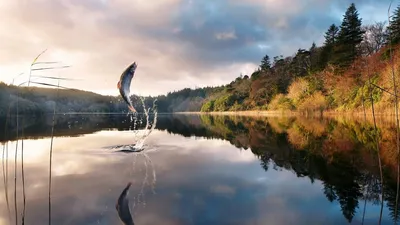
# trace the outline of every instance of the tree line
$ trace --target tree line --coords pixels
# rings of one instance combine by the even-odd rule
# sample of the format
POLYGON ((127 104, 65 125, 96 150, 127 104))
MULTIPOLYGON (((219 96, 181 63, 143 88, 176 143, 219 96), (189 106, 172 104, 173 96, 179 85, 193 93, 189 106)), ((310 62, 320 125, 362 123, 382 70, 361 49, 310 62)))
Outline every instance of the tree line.
MULTIPOLYGON (((120 96, 106 96, 91 92, 75 89, 62 89, 34 87, 21 87, 10 85, 0 82, 0 117, 9 114, 13 115, 17 114, 24 114, 37 115, 57 113, 128 113, 127 105, 120 96)), ((154 107, 159 112, 172 112, 192 110, 198 112, 203 102, 206 97, 219 90, 218 88, 206 87, 192 90, 188 88, 178 91, 171 92, 166 95, 162 95, 153 97, 149 96, 145 97, 133 95, 131 97, 134 106, 139 112, 143 112, 143 105, 148 109, 154 107)))

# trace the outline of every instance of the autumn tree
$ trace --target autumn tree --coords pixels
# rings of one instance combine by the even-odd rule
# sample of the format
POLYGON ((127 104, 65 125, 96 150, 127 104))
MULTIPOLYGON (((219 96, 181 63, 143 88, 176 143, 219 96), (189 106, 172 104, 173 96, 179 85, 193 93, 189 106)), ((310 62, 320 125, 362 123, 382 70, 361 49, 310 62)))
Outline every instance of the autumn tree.
POLYGON ((345 14, 339 31, 338 38, 337 47, 335 47, 335 55, 334 64, 342 68, 348 67, 357 57, 361 55, 360 45, 363 39, 364 32, 361 27, 363 19, 359 18, 359 14, 353 2, 348 8, 345 14))
POLYGON ((394 12, 390 20, 390 23, 388 27, 388 30, 391 37, 390 37, 392 41, 393 44, 397 44, 400 43, 400 5, 399 5, 394 12))

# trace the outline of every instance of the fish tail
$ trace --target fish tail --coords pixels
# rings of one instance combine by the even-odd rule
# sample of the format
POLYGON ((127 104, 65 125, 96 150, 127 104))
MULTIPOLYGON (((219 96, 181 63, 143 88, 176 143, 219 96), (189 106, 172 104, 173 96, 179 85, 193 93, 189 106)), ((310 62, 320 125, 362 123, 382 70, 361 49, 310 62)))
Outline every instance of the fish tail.
POLYGON ((133 112, 136 112, 136 109, 132 106, 131 105, 127 107, 133 112))

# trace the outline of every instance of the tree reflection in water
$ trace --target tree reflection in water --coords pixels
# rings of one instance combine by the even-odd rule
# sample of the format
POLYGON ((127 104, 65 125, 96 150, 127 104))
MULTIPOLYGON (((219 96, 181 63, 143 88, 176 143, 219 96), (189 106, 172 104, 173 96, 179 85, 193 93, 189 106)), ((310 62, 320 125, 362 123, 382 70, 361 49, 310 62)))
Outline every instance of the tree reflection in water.
POLYGON ((395 217, 396 201, 396 175, 394 171, 397 167, 396 158, 395 126, 391 123, 379 123, 378 130, 379 146, 381 150, 380 155, 385 183, 382 187, 379 173, 378 156, 374 138, 375 134, 373 124, 369 122, 361 122, 357 119, 312 119, 303 117, 259 118, 202 115, 187 117, 172 117, 159 124, 158 128, 173 133, 177 133, 187 136, 200 136, 208 138, 219 138, 227 140, 232 144, 239 148, 249 149, 259 158, 261 166, 266 170, 283 168, 292 171, 299 177, 308 177, 312 183, 317 179, 322 181, 324 194, 329 201, 337 201, 340 205, 344 217, 351 222, 357 210, 365 211, 366 201, 380 206, 382 188, 385 192, 384 202, 390 211, 393 220, 398 221, 395 217))
MULTIPOLYGON (((381 205, 381 194, 384 190, 384 203, 389 210, 393 221, 398 221, 396 210, 397 176, 396 127, 393 121, 378 120, 376 133, 371 119, 364 120, 360 118, 333 118, 277 117, 251 117, 196 115, 160 115, 155 129, 188 137, 195 136, 210 139, 221 139, 226 140, 236 147, 250 151, 260 159, 260 166, 267 171, 271 169, 278 170, 286 169, 293 172, 299 177, 307 177, 312 183, 319 179, 324 187, 322 191, 328 200, 339 204, 344 217, 351 223, 356 212, 365 213, 366 201, 376 205, 381 205), (381 159, 384 184, 382 186, 378 162, 378 155, 381 159), (379 140, 380 154, 377 154, 376 135, 379 140)), ((116 115, 59 115, 56 120, 54 136, 77 136, 106 129, 130 130, 129 120, 116 115)), ((48 118, 38 118, 34 120, 25 120, 24 135, 25 139, 31 139, 43 137, 50 133, 51 124, 48 118)), ((150 159, 140 153, 132 153, 134 160, 143 157, 146 168, 144 180, 142 186, 149 184, 148 177, 152 177, 154 186, 156 179, 155 172, 150 159)), ((14 131, 15 124, 9 123, 7 129, 7 140, 15 140, 14 131)), ((144 200, 140 194, 134 198, 135 204, 144 200)), ((0 120, 0 126, 5 126, 5 122, 0 120)), ((6 138, 3 134, 0 138, 6 138)))

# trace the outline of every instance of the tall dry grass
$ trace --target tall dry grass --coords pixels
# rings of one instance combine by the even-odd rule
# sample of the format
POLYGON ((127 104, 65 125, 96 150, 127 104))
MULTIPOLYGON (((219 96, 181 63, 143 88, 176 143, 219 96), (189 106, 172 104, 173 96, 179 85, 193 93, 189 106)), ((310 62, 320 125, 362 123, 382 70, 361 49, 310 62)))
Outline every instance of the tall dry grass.
MULTIPOLYGON (((20 95, 19 88, 15 102, 10 102, 7 113, 4 133, 5 135, 5 140, 7 140, 8 127, 9 120, 14 116, 16 119, 16 143, 14 159, 14 216, 15 224, 19 224, 17 197, 18 197, 17 188, 17 171, 19 143, 21 138, 21 162, 22 193, 23 203, 21 218, 21 224, 25 225, 26 205, 25 177, 24 162, 24 121, 25 117, 22 117, 23 121, 21 126, 20 120, 21 114, 19 105, 20 95), (16 105, 16 115, 11 116, 11 109, 13 105, 16 105)), ((67 68, 70 66, 58 66, 60 62, 38 61, 39 59, 46 51, 45 50, 38 54, 30 65, 29 76, 27 80, 17 85, 19 87, 25 85, 29 86, 32 84, 47 86, 59 89, 60 87, 60 80, 65 80, 65 78, 50 76, 35 75, 34 71, 43 71, 67 68), (54 80, 58 81, 58 85, 54 85, 49 82, 50 80, 54 80), (37 81, 40 79, 45 81, 37 81)), ((3 182, 5 190, 5 195, 10 225, 11 223, 11 211, 9 206, 8 171, 8 141, 3 146, 2 162, 3 172, 3 182)), ((52 167, 53 143, 55 122, 56 106, 55 103, 52 117, 53 115, 53 119, 49 157, 49 224, 51 224, 51 185, 52 173, 51 175, 52 167)), ((20 76, 24 74, 22 72, 15 77, 13 79, 12 85, 14 85, 14 81, 20 76)))

